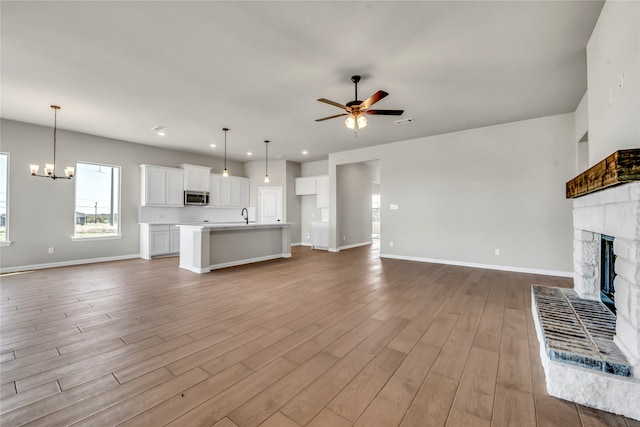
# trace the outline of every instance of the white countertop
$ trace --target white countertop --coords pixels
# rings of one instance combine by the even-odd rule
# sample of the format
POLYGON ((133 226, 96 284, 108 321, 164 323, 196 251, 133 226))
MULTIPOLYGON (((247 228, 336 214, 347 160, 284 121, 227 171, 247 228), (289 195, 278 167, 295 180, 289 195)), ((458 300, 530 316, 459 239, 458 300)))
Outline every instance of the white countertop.
POLYGON ((251 222, 247 224, 243 222, 227 223, 210 223, 200 222, 198 223, 189 223, 177 224, 178 227, 185 228, 210 229, 232 229, 236 230, 243 229, 270 228, 276 228, 289 227, 292 225, 289 223, 282 223, 266 224, 251 222))

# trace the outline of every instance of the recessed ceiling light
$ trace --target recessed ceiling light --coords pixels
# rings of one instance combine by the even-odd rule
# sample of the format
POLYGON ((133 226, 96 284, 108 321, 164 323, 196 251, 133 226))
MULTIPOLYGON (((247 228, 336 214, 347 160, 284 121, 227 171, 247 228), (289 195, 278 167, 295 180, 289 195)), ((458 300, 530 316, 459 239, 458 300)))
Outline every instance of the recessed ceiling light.
POLYGON ((252 156, 254 154, 252 152, 248 152, 246 153, 248 156, 252 156))
POLYGON ((165 136, 166 134, 166 127, 165 127, 161 125, 157 125, 153 127, 150 129, 154 131, 160 136, 165 136))
POLYGON ((307 155, 308 153, 308 151, 307 150, 303 150, 302 153, 303 155, 307 155))
POLYGON ((210 144, 211 149, 212 148, 216 148, 216 144, 210 144))

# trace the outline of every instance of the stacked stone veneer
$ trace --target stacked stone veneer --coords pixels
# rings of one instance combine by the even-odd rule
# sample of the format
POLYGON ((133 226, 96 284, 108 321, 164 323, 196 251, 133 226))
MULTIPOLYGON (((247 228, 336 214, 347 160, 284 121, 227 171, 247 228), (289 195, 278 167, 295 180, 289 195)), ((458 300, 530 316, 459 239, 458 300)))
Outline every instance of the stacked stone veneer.
POLYGON ((617 256, 614 267, 617 275, 614 282, 615 290, 615 302, 617 313, 615 342, 629 360, 636 378, 640 378, 640 182, 633 182, 579 197, 573 200, 574 243, 574 289, 581 298, 600 300, 600 240, 602 234, 614 237, 614 252, 617 256))

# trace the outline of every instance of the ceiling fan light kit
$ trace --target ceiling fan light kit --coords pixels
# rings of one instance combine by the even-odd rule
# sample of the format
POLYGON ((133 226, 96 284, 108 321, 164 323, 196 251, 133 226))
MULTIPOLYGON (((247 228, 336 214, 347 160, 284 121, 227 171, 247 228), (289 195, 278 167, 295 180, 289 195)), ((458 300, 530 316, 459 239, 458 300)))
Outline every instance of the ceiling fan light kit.
POLYGON ((358 100, 357 85, 362 78, 355 74, 351 79, 355 86, 355 100, 349 102, 345 105, 323 98, 318 99, 318 101, 332 105, 345 110, 345 113, 335 115, 315 120, 322 121, 342 116, 346 116, 345 125, 348 129, 356 131, 367 126, 367 120, 366 115, 394 115, 398 116, 403 114, 405 110, 371 110, 370 107, 388 95, 388 93, 380 90, 364 101, 358 100))

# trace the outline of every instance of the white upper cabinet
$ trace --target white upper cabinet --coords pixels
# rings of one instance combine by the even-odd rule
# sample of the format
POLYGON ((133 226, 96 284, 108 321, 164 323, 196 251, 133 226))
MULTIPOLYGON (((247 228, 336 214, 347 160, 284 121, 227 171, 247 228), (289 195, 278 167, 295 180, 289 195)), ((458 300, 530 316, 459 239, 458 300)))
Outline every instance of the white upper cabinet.
POLYGON ((210 192, 210 174, 211 168, 202 166, 186 164, 181 164, 180 166, 184 171, 185 175, 184 184, 184 190, 210 192))
POLYGON ((184 178, 184 172, 182 169, 148 165, 142 164, 141 166, 141 206, 183 206, 184 178))
POLYGON ((317 208, 327 208, 329 205, 329 178, 327 174, 322 176, 299 177, 295 179, 295 187, 296 195, 317 195, 317 208))
POLYGON ((221 206, 221 187, 222 175, 218 174, 210 174, 210 193, 209 206, 216 207, 221 206))
POLYGON ((316 176, 310 177, 303 177, 295 178, 295 189, 296 195, 312 195, 317 193, 316 184, 316 176))
POLYGON ((321 176, 317 178, 316 182, 317 190, 317 208, 329 208, 329 176, 321 176))
POLYGON ((210 183, 211 181, 210 207, 249 207, 249 200, 250 182, 249 178, 232 176, 225 178, 218 174, 211 174, 210 183))
POLYGON ((250 179, 248 178, 240 178, 240 206, 243 207, 249 207, 250 199, 250 179))
POLYGON ((167 185, 166 200, 166 205, 177 206, 184 206, 184 187, 183 183, 184 179, 184 172, 179 169, 166 169, 166 181, 167 185))

